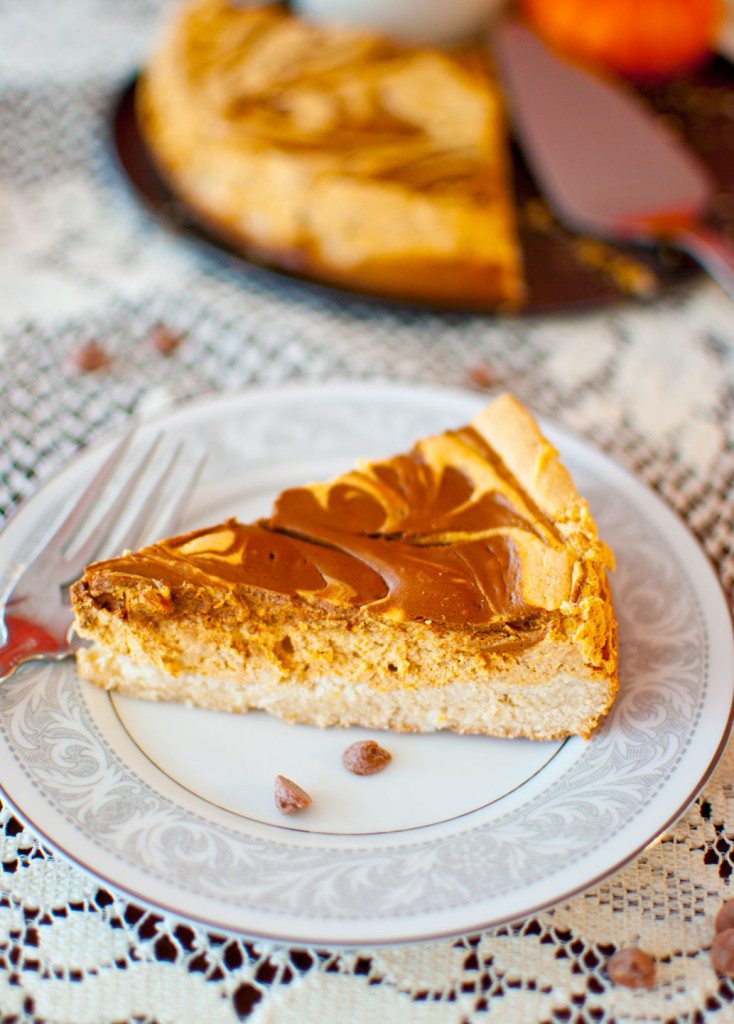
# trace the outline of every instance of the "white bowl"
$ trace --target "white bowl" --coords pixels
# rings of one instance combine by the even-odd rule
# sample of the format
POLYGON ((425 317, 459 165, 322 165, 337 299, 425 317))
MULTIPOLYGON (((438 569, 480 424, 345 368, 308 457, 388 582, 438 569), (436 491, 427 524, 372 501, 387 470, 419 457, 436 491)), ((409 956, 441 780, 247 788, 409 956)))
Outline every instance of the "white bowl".
POLYGON ((428 43, 454 42, 476 33, 488 25, 504 0, 294 0, 293 7, 303 17, 316 22, 358 26, 380 31, 409 42, 428 43))

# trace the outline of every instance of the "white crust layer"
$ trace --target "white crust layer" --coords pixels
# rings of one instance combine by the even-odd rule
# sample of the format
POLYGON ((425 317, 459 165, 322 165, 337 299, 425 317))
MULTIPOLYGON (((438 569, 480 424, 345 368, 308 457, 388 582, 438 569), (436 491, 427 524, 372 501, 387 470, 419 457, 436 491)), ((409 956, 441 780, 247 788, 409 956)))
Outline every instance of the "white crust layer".
POLYGON ((154 667, 138 665, 129 658, 93 645, 76 653, 80 676, 98 687, 149 700, 176 700, 201 707, 233 712, 261 709, 286 720, 326 727, 360 726, 406 732, 429 732, 446 729, 456 732, 537 739, 556 739, 575 734, 588 735, 611 704, 615 687, 610 679, 580 679, 561 672, 542 682, 514 684, 504 679, 487 678, 484 684, 457 682, 411 690, 408 700, 403 689, 382 690, 350 681, 336 674, 325 676, 315 683, 259 677, 245 681, 188 673, 174 677, 154 667))

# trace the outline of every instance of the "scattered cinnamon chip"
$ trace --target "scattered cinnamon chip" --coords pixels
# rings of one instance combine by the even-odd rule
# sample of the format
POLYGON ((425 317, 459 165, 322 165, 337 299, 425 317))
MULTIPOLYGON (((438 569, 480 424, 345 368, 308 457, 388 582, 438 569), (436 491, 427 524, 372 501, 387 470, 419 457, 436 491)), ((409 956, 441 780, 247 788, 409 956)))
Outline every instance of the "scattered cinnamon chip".
POLYGON ((730 977, 734 977, 734 926, 720 931, 715 935, 711 949, 711 958, 712 964, 717 973, 730 977))
POLYGON ((723 902, 718 912, 715 921, 715 930, 717 933, 729 929, 734 928, 734 899, 723 902))
POLYGON ((366 740, 353 743, 345 750, 342 756, 342 762, 347 769, 355 774, 364 776, 374 774, 383 770, 392 761, 392 756, 389 751, 382 747, 375 740, 366 740))
POLYGON ((108 366, 110 362, 110 358, 104 349, 96 342, 92 341, 78 346, 72 353, 71 360, 75 368, 83 372, 95 372, 108 366))
POLYGON ((497 386, 498 380, 497 376, 485 362, 479 362, 470 367, 468 373, 468 382, 470 386, 478 390, 487 390, 497 386))
POLYGON ((638 948, 627 948, 618 951, 610 959, 607 965, 607 974, 614 983, 633 988, 653 988, 655 983, 655 962, 653 957, 638 948))
POLYGON ((291 780, 281 775, 276 775, 274 786, 274 796, 277 809, 283 814, 290 815, 311 805, 312 800, 308 793, 291 780))
POLYGON ((183 336, 174 332, 163 323, 158 323, 153 326, 150 331, 148 337, 148 341, 161 355, 168 356, 174 353, 181 343, 183 336))

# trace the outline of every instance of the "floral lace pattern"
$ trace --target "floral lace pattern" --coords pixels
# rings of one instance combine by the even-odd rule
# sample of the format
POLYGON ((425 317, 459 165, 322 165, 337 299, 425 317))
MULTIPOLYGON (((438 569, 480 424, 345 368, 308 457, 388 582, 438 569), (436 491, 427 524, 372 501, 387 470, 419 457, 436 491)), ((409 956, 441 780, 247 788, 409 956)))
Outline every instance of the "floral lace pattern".
MULTIPOLYGON (((112 179, 104 157, 104 115, 113 92, 145 53, 160 8, 156 0, 131 0, 119 9, 97 0, 19 4, 0 2, 0 164, 0 409, 0 505, 4 517, 80 447, 137 411, 148 412, 192 394, 299 378, 383 376, 432 383, 509 385, 527 404, 581 432, 657 488, 699 537, 730 595, 734 586, 734 538, 730 505, 734 473, 734 319, 730 300, 709 282, 655 306, 633 305, 588 316, 511 321, 386 311, 253 283, 200 258, 150 224, 112 179), (95 338, 112 358, 108 370, 81 375, 71 360, 77 345, 95 338), (165 358, 149 343, 150 328, 160 321, 185 336, 177 352, 165 358)), ((50 851, 4 807, 0 813, 0 1019, 36 1022, 169 1021, 334 1021, 467 1022, 716 1022, 730 1019, 734 984, 716 975, 708 957, 717 909, 731 895, 734 751, 731 745, 702 794, 660 842, 611 879, 551 912, 486 934, 428 945, 345 951, 280 948, 209 933, 183 920, 161 916, 112 893, 50 851), (604 964, 615 948, 638 944, 656 957, 658 985, 650 992, 617 988, 606 979, 604 964)))

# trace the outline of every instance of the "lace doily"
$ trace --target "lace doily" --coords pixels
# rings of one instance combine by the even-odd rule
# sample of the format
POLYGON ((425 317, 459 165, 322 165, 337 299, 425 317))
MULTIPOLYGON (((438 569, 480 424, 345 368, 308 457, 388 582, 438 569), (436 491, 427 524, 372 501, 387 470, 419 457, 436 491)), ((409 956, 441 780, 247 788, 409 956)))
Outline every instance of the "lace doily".
MULTIPOLYGON (((0 162, 0 506, 5 517, 78 448, 110 427, 194 393, 302 377, 373 376, 439 383, 508 386, 532 407, 582 432, 658 489, 698 535, 730 594, 734 585, 734 532, 730 506, 734 476, 734 306, 710 283, 656 306, 631 306, 591 316, 509 321, 389 312, 254 284, 205 262, 151 224, 109 175, 103 152, 104 114, 113 93, 147 47, 159 7, 152 0, 10 3, 0 3, 0 162), (83 375, 72 364, 75 347, 94 338, 112 358, 108 369, 83 375), (184 337, 176 353, 164 358, 150 343, 149 329, 160 321, 184 337)), ((716 976, 709 955, 716 910, 731 895, 734 749, 731 745, 705 791, 663 839, 626 869, 563 907, 491 933, 430 945, 343 952, 281 948, 213 934, 118 898, 50 852, 4 808, 0 812, 0 1019, 61 1022, 148 1021, 335 1021, 464 1022, 711 1022, 731 1020, 734 983, 716 976), (612 986, 603 968, 615 948, 637 944, 656 957, 658 982, 651 992, 612 986)))

